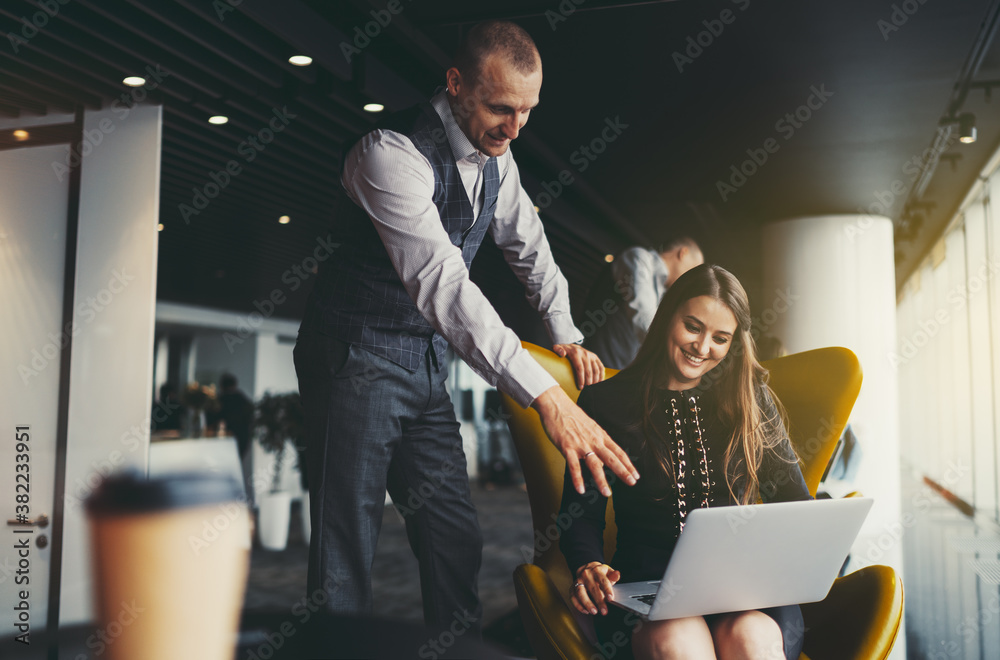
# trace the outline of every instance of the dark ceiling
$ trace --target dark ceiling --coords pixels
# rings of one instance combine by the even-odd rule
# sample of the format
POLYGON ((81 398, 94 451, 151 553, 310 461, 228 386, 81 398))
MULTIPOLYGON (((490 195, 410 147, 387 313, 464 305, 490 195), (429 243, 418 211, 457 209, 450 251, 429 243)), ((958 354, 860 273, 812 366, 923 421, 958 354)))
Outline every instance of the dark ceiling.
MULTIPOLYGON (((397 110, 433 93, 462 34, 475 21, 493 17, 514 19, 534 36, 542 55, 545 75, 540 104, 514 147, 527 191, 538 201, 553 249, 579 300, 603 263, 603 254, 679 231, 694 231, 705 241, 709 257, 751 277, 759 268, 759 226, 768 221, 802 215, 883 211, 895 221, 897 283, 917 266, 999 143, 1000 117, 988 98, 992 82, 1000 81, 1000 55, 991 48, 997 15, 997 0, 804 1, 800 0, 682 0, 654 2, 591 0, 498 0, 494 2, 395 0, 390 15, 383 0, 107 0, 1 0, 0 116, 14 117, 100 108, 131 92, 121 78, 153 69, 163 77, 148 99, 164 105, 158 294, 161 299, 246 311, 277 287, 290 297, 275 315, 298 319, 311 282, 292 288, 333 217, 342 149, 376 120, 361 107, 372 100, 397 110), (933 162, 918 190, 921 156, 937 137, 941 118, 974 112, 980 140, 968 146, 949 138, 940 164, 933 162), (267 127, 275 112, 287 118, 287 126, 259 149, 246 140, 267 127), (198 199, 232 160, 239 170, 213 199, 198 199), (564 169, 574 178, 550 203, 545 194, 564 169), (301 53, 315 58, 310 67, 292 67, 286 58, 301 53), (206 123, 216 113, 231 118, 223 127, 206 123), (617 124, 614 142, 603 141, 602 130, 617 124), (733 167, 754 171, 744 180, 733 176, 733 167), (344 43, 359 47, 347 60, 344 43), (367 28, 371 37, 354 41, 367 28)), ((487 251, 474 274, 491 296, 509 297, 513 289, 495 253, 487 251)))

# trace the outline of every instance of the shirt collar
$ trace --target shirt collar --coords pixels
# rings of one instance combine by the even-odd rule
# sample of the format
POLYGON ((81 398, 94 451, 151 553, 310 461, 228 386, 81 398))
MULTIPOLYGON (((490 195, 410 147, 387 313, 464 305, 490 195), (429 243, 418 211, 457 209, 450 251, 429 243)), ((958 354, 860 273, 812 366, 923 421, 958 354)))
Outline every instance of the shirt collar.
POLYGON ((485 155, 480 153, 472 144, 458 125, 453 115, 447 97, 447 90, 442 90, 433 97, 430 102, 442 120, 454 157, 458 161, 475 156, 477 161, 486 159, 485 155))

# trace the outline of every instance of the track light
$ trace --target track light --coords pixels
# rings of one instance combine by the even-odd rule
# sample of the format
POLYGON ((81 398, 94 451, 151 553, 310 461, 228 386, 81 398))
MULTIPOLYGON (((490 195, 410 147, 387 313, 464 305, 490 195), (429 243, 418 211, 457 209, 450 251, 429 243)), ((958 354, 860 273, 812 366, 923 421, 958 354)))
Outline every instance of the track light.
POLYGON ((962 143, 969 144, 974 143, 977 138, 977 130, 975 124, 975 116, 971 113, 964 113, 958 117, 959 129, 959 139, 962 143))
POLYGON ((954 125, 957 124, 959 128, 959 141, 965 144, 970 144, 976 142, 977 136, 977 130, 975 124, 975 116, 971 113, 963 113, 957 116, 952 114, 942 118, 939 122, 940 126, 954 125))

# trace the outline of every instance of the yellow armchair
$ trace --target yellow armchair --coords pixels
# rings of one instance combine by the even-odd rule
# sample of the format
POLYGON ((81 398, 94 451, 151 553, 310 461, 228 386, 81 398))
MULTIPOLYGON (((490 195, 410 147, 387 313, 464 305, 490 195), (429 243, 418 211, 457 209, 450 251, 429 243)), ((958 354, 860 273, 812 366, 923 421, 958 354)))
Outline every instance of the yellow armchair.
MULTIPOLYGON (((524 409, 504 395, 509 424, 527 484, 534 531, 534 563, 520 565, 514 572, 515 592, 527 634, 539 660, 589 660, 596 651, 568 600, 573 577, 558 547, 560 527, 558 517, 565 465, 563 457, 547 438, 535 410, 524 409)), ((790 438, 801 460, 806 484, 814 495, 861 387, 862 372, 856 356, 846 348, 824 348, 775 359, 764 364, 770 371, 770 385, 787 411, 790 438)), ((888 656, 902 623, 903 594, 901 581, 891 567, 874 565, 836 580, 826 600, 801 606, 807 633, 802 658, 814 660, 882 660, 888 656)), ((579 394, 569 361, 533 344, 523 343, 532 356, 555 377, 562 388, 575 400, 579 394)), ((612 506, 608 508, 604 556, 613 556, 617 533, 612 506)), ((608 369, 607 378, 618 372, 608 369)))

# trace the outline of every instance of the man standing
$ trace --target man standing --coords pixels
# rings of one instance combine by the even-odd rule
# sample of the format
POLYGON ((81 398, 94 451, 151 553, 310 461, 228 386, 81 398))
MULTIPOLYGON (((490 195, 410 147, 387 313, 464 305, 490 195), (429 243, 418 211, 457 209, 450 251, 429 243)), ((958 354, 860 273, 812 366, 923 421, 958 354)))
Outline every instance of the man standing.
POLYGON ((330 611, 364 613, 372 611, 370 571, 381 523, 385 488, 401 504, 411 547, 419 562, 425 622, 442 629, 458 624, 479 634, 481 612, 477 584, 483 542, 471 498, 459 427, 445 385, 447 343, 476 371, 523 406, 535 407, 550 438, 567 459, 577 491, 583 492, 581 463, 590 470, 601 489, 608 491, 603 466, 631 484, 639 476, 625 454, 524 350, 468 276, 468 267, 488 230, 545 322, 555 351, 571 360, 580 387, 603 379, 601 361, 577 344, 582 338, 570 317, 566 281, 554 262, 541 223, 519 181, 518 169, 508 149, 538 102, 542 74, 539 54, 527 32, 512 23, 492 21, 470 29, 446 75, 447 87, 428 102, 392 118, 357 142, 346 155, 341 181, 350 202, 336 218, 338 251, 323 267, 309 301, 294 354, 306 419, 313 528, 308 583, 309 594, 325 591, 330 611))
POLYGON ((588 297, 587 309, 596 312, 600 310, 605 316, 603 325, 595 325, 595 330, 585 341, 585 346, 599 356, 605 366, 616 369, 623 369, 633 360, 646 335, 663 295, 676 279, 688 270, 704 262, 703 254, 697 242, 687 235, 671 240, 659 250, 636 247, 629 248, 616 256, 610 267, 610 276, 602 275, 609 281, 600 281, 588 297), (608 312, 605 306, 608 300, 614 301, 617 308, 608 312))
POLYGON ((245 488, 248 499, 252 502, 255 497, 248 458, 250 454, 255 409, 253 401, 243 392, 238 387, 238 380, 234 375, 227 373, 222 375, 219 382, 221 391, 218 397, 219 409, 215 416, 224 422, 228 433, 236 439, 245 488))

